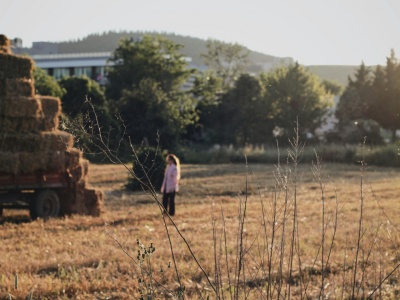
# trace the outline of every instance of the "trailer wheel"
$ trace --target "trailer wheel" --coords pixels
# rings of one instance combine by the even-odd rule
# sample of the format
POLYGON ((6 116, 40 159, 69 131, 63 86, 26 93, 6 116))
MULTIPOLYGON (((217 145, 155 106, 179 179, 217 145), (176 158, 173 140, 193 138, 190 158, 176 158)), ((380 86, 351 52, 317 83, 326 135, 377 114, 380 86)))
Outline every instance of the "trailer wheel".
POLYGON ((60 205, 59 198, 56 192, 52 190, 44 190, 39 193, 37 197, 31 204, 30 214, 32 219, 41 218, 47 219, 58 216, 60 211, 60 205))

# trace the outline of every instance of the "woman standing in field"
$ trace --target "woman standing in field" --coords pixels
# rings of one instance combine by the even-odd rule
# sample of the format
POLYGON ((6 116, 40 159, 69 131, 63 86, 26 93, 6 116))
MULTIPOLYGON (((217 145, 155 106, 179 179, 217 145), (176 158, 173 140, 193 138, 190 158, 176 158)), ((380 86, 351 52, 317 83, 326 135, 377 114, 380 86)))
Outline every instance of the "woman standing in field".
POLYGON ((180 170, 180 166, 179 159, 173 154, 168 154, 166 160, 167 164, 161 189, 161 193, 163 193, 163 206, 166 212, 169 206, 169 215, 173 216, 175 213, 175 193, 179 190, 180 170))

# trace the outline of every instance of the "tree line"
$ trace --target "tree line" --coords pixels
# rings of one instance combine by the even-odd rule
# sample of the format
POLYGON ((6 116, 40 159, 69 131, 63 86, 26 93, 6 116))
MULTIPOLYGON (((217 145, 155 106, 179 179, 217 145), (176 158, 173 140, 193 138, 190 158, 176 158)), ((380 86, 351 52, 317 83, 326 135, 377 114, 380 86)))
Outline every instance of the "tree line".
MULTIPOLYGON (((187 61, 180 51, 182 46, 160 36, 145 35, 140 38, 122 40, 110 59, 114 66, 108 70, 108 83, 104 88, 86 77, 74 77, 64 78, 57 82, 39 69, 35 70, 36 87, 39 93, 61 97, 65 118, 78 118, 88 110, 86 99, 90 99, 95 108, 100 114, 101 128, 116 126, 115 115, 124 122, 126 136, 135 144, 145 143, 151 146, 158 144, 163 148, 173 150, 182 146, 209 146, 215 144, 230 144, 235 145, 275 143, 278 138, 284 143, 292 133, 296 122, 300 123, 299 134, 312 140, 315 129, 322 125, 333 105, 333 96, 341 93, 341 87, 333 82, 323 81, 298 63, 279 67, 268 73, 251 74, 244 72, 248 59, 248 50, 237 44, 228 44, 213 40, 207 41, 207 49, 203 56, 204 62, 208 69, 203 72, 190 68, 187 61)), ((363 64, 358 70, 354 81, 350 77, 337 108, 336 115, 339 120, 337 128, 325 138, 329 141, 342 141, 342 131, 356 122, 368 124, 373 120, 380 126, 392 130, 397 129, 396 116, 390 115, 397 110, 395 92, 400 89, 392 77, 400 71, 393 53, 386 67, 377 67, 373 77, 363 64), (391 103, 382 110, 383 96, 391 103)))

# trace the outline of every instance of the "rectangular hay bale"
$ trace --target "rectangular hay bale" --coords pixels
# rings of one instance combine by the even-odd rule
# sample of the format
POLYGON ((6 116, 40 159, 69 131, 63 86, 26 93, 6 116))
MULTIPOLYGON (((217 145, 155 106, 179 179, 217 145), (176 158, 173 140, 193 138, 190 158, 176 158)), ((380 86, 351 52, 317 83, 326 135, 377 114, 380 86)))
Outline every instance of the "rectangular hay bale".
POLYGON ((42 111, 41 102, 37 99, 33 97, 5 97, 0 99, 0 114, 4 116, 12 117, 16 117, 20 118, 29 117, 37 118, 41 116, 42 111))
POLYGON ((65 164, 67 169, 71 170, 77 167, 78 167, 79 164, 81 159, 83 158, 83 152, 76 148, 73 148, 65 152, 65 164))
POLYGON ((40 147, 41 138, 40 134, 28 133, 0 133, 0 151, 21 152, 39 152, 43 150, 40 147))
POLYGON ((65 157, 65 151, 48 151, 48 160, 46 170, 56 170, 62 172, 63 172, 66 170, 65 163, 66 158, 65 157))
POLYGON ((4 172, 13 174, 17 174, 19 170, 19 164, 18 153, 8 152, 4 152, 0 151, 0 172, 4 172))
POLYGON ((36 132, 36 133, 40 131, 40 126, 42 122, 42 116, 39 116, 35 118, 31 117, 11 117, 0 115, 0 132, 19 133, 32 133, 36 132))
POLYGON ((41 148, 43 149, 60 150, 67 151, 73 148, 74 140, 73 135, 63 131, 55 130, 57 131, 47 132, 41 132, 42 139, 41 144, 42 142, 41 148))
POLYGON ((84 193, 85 201, 85 207, 88 215, 97 216, 101 214, 103 206, 104 200, 104 194, 102 191, 93 189, 85 189, 84 193))
POLYGON ((54 131, 58 129, 59 125, 59 118, 61 114, 61 102, 59 98, 52 97, 48 96, 37 96, 38 99, 41 103, 43 114, 44 116, 42 128, 43 131, 54 131))
POLYGON ((30 173, 41 170, 47 170, 47 168, 49 157, 49 153, 43 152, 19 152, 18 154, 19 166, 18 164, 19 170, 18 174, 19 173, 30 173))
POLYGON ((33 62, 31 58, 1 53, 0 54, 0 78, 21 78, 32 79, 33 62))
POLYGON ((69 169, 69 171, 72 177, 72 181, 75 182, 79 182, 83 180, 87 183, 87 177, 89 170, 89 161, 85 159, 81 159, 79 165, 73 169, 69 169))
POLYGON ((11 97, 20 96, 33 97, 35 93, 34 85, 32 79, 20 78, 0 78, 0 97, 11 97))

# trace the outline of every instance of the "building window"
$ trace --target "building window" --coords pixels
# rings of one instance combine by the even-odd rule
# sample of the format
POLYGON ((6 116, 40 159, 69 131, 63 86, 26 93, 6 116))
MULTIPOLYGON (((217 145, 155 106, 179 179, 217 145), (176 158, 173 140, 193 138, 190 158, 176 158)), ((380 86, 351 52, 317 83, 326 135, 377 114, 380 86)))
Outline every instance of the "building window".
POLYGON ((74 71, 74 76, 81 76, 85 75, 90 78, 91 78, 92 74, 91 75, 92 70, 91 72, 91 67, 76 67, 74 71))
POLYGON ((64 77, 69 77, 70 75, 70 69, 68 68, 54 68, 53 75, 53 76, 58 80, 64 77))

